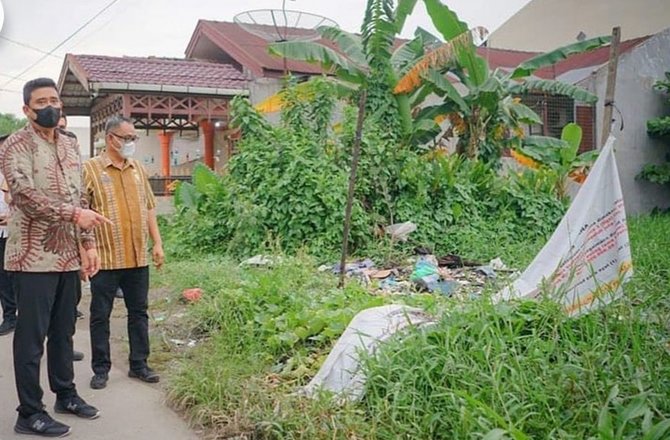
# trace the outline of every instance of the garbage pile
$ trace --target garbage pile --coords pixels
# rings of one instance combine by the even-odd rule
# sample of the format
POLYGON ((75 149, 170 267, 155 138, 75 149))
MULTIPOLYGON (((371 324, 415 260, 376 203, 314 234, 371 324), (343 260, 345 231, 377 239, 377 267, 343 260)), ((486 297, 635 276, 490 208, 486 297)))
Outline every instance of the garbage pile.
MULTIPOLYGON (((438 258, 426 249, 416 249, 418 257, 408 260, 406 265, 397 267, 386 267, 378 268, 370 258, 347 263, 343 269, 348 277, 357 279, 377 294, 410 294, 420 292, 429 292, 451 297, 457 295, 467 298, 480 294, 486 284, 498 278, 499 272, 507 275, 513 271, 507 268, 499 257, 485 264, 480 262, 466 260, 457 255, 449 254, 438 258)), ((335 274, 340 274, 341 270, 340 263, 332 265, 324 265, 319 267, 319 271, 330 271, 335 274)))

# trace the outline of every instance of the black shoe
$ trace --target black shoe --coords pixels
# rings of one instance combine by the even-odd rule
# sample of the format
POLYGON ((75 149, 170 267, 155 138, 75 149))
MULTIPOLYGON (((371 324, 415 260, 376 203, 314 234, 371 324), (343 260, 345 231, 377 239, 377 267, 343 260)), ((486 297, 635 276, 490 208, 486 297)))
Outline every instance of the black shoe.
POLYGON ((74 350, 73 351, 73 361, 82 361, 84 358, 84 353, 74 350))
POLYGON ((131 370, 127 373, 130 378, 136 378, 142 381, 149 383, 158 383, 160 379, 159 375, 151 369, 147 367, 137 371, 131 370))
POLYGON ((15 432, 21 434, 26 434, 37 435, 47 437, 66 437, 71 431, 70 427, 53 419, 47 412, 39 412, 27 417, 23 417, 19 415, 14 428, 15 432))
POLYGON ((96 419, 99 415, 99 410, 91 405, 88 404, 80 397, 76 395, 66 400, 58 400, 57 398, 54 408, 55 412, 60 413, 68 413, 76 415, 79 417, 89 419, 96 419))
POLYGON ((4 320, 0 326, 0 336, 8 334, 14 331, 16 326, 16 322, 14 321, 4 320))
POLYGON ((101 389, 105 388, 108 380, 108 374, 95 374, 92 378, 90 382, 90 387, 93 389, 101 389))
POLYGON ((76 318, 78 319, 82 319, 84 318, 84 314, 78 309, 76 309, 76 318))

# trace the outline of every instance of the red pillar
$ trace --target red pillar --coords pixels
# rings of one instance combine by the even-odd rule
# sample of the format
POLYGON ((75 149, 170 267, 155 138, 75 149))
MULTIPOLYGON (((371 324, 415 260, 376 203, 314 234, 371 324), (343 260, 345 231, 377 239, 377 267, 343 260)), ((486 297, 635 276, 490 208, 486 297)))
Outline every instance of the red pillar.
POLYGON ((161 171, 163 176, 168 177, 170 176, 171 142, 174 132, 160 132, 158 135, 160 143, 161 149, 161 171))
POLYGON ((214 125, 211 121, 207 120, 202 120, 199 125, 201 127, 204 138, 204 162, 206 166, 213 170, 214 168, 214 125))

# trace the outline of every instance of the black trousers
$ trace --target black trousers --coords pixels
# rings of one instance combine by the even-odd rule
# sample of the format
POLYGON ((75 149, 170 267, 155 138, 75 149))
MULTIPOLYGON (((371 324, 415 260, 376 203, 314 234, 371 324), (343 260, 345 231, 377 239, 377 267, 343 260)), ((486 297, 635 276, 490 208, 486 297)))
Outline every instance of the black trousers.
POLYGON ((40 383, 40 363, 44 350, 44 342, 47 337, 47 357, 48 377, 51 391, 55 393, 58 399, 68 399, 76 394, 73 366, 73 344, 72 339, 75 328, 75 307, 76 287, 79 282, 78 271, 45 273, 13 272, 12 277, 13 286, 16 294, 18 310, 17 320, 13 343, 15 378, 20 405, 18 410, 21 415, 26 417, 43 410, 43 393, 40 383))
POLYGON ((10 277, 11 273, 4 270, 4 256, 7 238, 5 237, 0 237, 0 303, 3 313, 3 321, 15 322, 16 318, 16 299, 10 277))
POLYGON ((131 370, 137 371, 146 367, 150 350, 148 330, 148 313, 149 268, 146 266, 138 268, 111 270, 102 270, 91 279, 90 329, 92 353, 92 369, 95 374, 107 374, 111 368, 110 339, 110 316, 116 291, 120 287, 124 294, 123 299, 128 312, 127 327, 130 348, 129 365, 131 370))

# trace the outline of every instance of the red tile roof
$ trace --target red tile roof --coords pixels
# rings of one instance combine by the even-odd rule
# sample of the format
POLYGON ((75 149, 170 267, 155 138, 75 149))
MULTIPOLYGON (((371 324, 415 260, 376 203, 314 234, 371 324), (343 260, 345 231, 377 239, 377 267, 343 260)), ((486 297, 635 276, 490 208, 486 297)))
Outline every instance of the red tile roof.
POLYGON ((228 64, 184 59, 176 59, 148 57, 117 57, 94 55, 68 55, 69 61, 79 66, 86 76, 88 82, 144 84, 230 89, 246 89, 247 81, 243 73, 228 64))
MULTIPOLYGON (((543 68, 535 72, 535 76, 546 79, 554 79, 563 74, 570 71, 590 67, 597 67, 608 62, 609 56, 610 46, 608 45, 584 53, 572 55, 566 59, 559 62, 554 65, 543 68)), ((541 54, 536 52, 519 51, 484 47, 485 48, 478 48, 478 54, 488 60, 491 69, 499 68, 506 69, 512 69, 527 60, 541 54)), ((620 55, 627 52, 647 40, 651 36, 646 36, 621 42, 619 50, 620 55)))
MULTIPOLYGON (((199 20, 198 24, 186 51, 186 57, 190 57, 200 35, 204 35, 238 62, 252 71, 258 76, 265 76, 265 71, 284 72, 283 58, 270 55, 267 49, 269 42, 262 38, 244 30, 241 26, 235 23, 204 20, 199 20)), ((295 73, 318 74, 323 72, 319 65, 287 59, 288 70, 295 73)), ((319 39, 315 41, 334 49, 336 45, 330 40, 319 39)), ((293 29, 292 33, 299 33, 307 30, 293 29)))
MULTIPOLYGON (((242 65, 249 69, 257 76, 266 76, 267 71, 283 72, 284 67, 282 58, 270 55, 267 50, 268 42, 262 38, 246 31, 239 25, 235 23, 204 20, 200 20, 193 35, 186 51, 186 56, 191 57, 200 36, 205 36, 221 49, 242 65)), ((547 79, 554 79, 568 71, 590 67, 597 67, 607 62, 609 55, 609 45, 581 54, 574 55, 554 65, 538 70, 534 76, 547 79)), ((478 49, 478 53, 488 61, 491 69, 500 68, 509 70, 540 53, 483 47, 478 49)), ((318 65, 288 60, 288 69, 295 73, 318 74, 323 72, 318 65)), ((650 38, 642 37, 622 42, 620 48, 620 53, 625 53, 650 38)), ((336 50, 335 43, 329 40, 320 39, 316 41, 336 50)), ((300 34, 301 29, 293 29, 292 32, 300 34)), ((398 40, 395 44, 400 44, 406 40, 398 40)))

